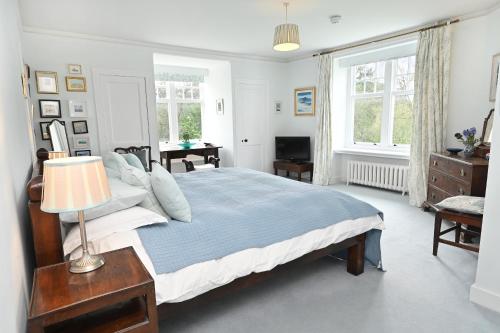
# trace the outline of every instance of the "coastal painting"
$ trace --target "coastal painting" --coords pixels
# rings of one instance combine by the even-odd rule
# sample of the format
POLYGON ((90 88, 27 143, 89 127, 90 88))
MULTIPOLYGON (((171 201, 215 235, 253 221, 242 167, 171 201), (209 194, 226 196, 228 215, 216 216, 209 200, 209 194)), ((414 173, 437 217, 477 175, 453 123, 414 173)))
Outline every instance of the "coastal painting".
POLYGON ((295 89, 294 100, 295 98, 295 115, 298 116, 306 115, 310 116, 314 116, 315 112, 316 100, 316 87, 307 87, 305 88, 299 88, 295 89))

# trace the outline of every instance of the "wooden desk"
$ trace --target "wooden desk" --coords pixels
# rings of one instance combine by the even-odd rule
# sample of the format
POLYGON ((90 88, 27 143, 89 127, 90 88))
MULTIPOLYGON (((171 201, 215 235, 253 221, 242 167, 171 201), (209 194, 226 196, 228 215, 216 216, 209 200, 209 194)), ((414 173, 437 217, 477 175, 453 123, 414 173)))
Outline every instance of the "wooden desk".
POLYGON ((209 157, 212 156, 219 158, 219 150, 223 146, 205 146, 203 143, 197 144, 188 149, 183 148, 176 144, 170 144, 160 143, 160 164, 163 165, 163 160, 166 159, 166 169, 171 173, 171 160, 185 158, 189 155, 193 155, 202 156, 204 159, 204 163, 208 164, 209 157))
POLYGON ((69 262, 38 268, 34 272, 33 286, 28 323, 28 332, 32 333, 53 332, 98 332, 102 333, 109 332, 158 332, 157 310, 155 296, 154 282, 131 246, 120 250, 103 253, 106 262, 104 266, 92 272, 81 274, 69 273, 69 262))
POLYGON ((274 174, 277 175, 279 170, 286 170, 286 176, 289 177, 291 172, 297 172, 298 176, 298 181, 302 181, 302 172, 309 172, 310 178, 311 183, 313 179, 313 162, 295 162, 279 160, 280 161, 274 161, 273 165, 274 167, 274 174))

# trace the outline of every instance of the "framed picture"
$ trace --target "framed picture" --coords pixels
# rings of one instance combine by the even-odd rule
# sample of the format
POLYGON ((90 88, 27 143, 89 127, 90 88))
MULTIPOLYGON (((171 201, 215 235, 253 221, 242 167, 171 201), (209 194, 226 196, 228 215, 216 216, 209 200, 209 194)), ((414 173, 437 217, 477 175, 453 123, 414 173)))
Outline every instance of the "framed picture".
POLYGON ((87 122, 86 120, 83 120, 79 121, 73 121, 72 124, 74 134, 87 134, 88 132, 87 122))
POLYGON ((86 92, 86 81, 85 77, 66 76, 66 85, 67 91, 72 92, 86 92))
POLYGON ((78 150, 76 151, 75 152, 75 156, 91 156, 91 150, 78 150))
POLYGON ((41 139, 44 140, 50 140, 50 134, 48 130, 48 125, 51 123, 49 122, 41 122, 39 123, 40 125, 41 139))
POLYGON ((497 86, 499 77, 500 67, 500 53, 493 56, 492 67, 491 79, 490 88, 490 101, 494 102, 496 98, 497 86))
POLYGON ((282 108, 282 102, 280 101, 275 101, 274 106, 274 110, 275 114, 281 114, 282 108))
POLYGON ((307 87, 305 88, 299 88, 295 89, 294 98, 294 112, 296 116, 315 116, 316 88, 314 87, 307 87))
POLYGON ((68 73, 72 75, 81 75, 82 73, 82 69, 81 65, 75 64, 69 64, 68 67, 68 73))
MULTIPOLYGON (((52 123, 50 122, 40 122, 39 125, 40 125, 41 139, 44 140, 50 140, 50 133, 48 129, 48 126, 52 123)), ((60 120, 61 124, 65 125, 65 122, 60 120)))
POLYGON ((90 147, 89 138, 88 136, 78 136, 73 137, 73 145, 75 149, 87 149, 90 147))
POLYGON ((40 94, 58 94, 58 78, 56 72, 44 71, 36 71, 35 74, 36 77, 37 91, 40 94))
POLYGON ((216 113, 219 115, 223 115, 224 113, 224 99, 222 98, 218 99, 216 99, 216 113))
POLYGON ((69 107, 69 111, 70 117, 75 118, 84 118, 88 117, 87 107, 86 102, 82 101, 71 101, 71 99, 68 103, 69 107))
POLYGON ((61 116, 61 112, 60 101, 58 100, 39 100, 40 117, 43 118, 60 118, 61 116))

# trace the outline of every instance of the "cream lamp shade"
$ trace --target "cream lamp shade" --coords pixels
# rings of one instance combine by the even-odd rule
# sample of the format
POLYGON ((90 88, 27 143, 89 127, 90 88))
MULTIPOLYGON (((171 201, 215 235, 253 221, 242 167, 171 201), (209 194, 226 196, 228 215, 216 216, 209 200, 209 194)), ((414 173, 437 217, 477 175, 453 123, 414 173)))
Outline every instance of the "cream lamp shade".
POLYGON ((86 156, 84 157, 69 157, 52 159, 44 162, 43 187, 41 210, 46 212, 55 213, 84 210, 98 206, 110 200, 111 196, 107 178, 101 157, 95 156, 86 156))
POLYGON ((283 4, 285 8, 285 23, 280 25, 276 26, 275 30, 274 37, 273 49, 277 51, 292 51, 300 48, 299 28, 297 24, 288 23, 288 16, 287 12, 289 3, 285 1, 283 4))
POLYGON ((49 150, 48 155, 49 160, 59 158, 64 158, 68 157, 67 153, 64 151, 50 151, 49 150))

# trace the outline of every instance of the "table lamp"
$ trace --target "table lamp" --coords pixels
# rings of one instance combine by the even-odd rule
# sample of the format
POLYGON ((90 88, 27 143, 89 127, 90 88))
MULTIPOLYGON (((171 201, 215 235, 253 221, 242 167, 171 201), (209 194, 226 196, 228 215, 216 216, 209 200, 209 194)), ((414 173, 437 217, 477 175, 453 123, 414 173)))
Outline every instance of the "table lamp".
POLYGON ((97 269, 105 264, 103 256, 97 254, 93 255, 89 254, 88 250, 84 216, 84 210, 99 206, 111 199, 111 195, 107 178, 101 157, 95 156, 88 156, 84 157, 74 157, 60 158, 44 161, 43 188, 41 210, 50 213, 56 213, 78 211, 78 216, 82 248, 82 254, 81 258, 71 261, 70 268, 70 272, 75 273, 86 273, 97 269))
POLYGON ((68 154, 64 151, 50 151, 49 150, 48 155, 49 160, 59 158, 64 158, 68 157, 68 154))

